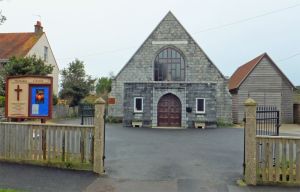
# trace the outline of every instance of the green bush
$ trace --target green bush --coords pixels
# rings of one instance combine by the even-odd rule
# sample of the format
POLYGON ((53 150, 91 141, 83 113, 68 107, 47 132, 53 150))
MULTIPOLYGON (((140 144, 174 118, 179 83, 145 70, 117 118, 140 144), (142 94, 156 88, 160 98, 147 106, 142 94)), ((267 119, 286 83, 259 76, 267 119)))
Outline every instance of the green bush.
POLYGON ((222 118, 218 118, 217 121, 217 127, 232 127, 233 125, 233 124, 229 122, 222 118))
POLYGON ((13 189, 0 189, 0 192, 20 192, 22 191, 18 191, 13 189))
POLYGON ((111 117, 113 116, 109 116, 104 120, 108 123, 122 123, 122 119, 121 118, 111 117))
POLYGON ((57 105, 58 101, 58 99, 57 95, 53 94, 52 103, 53 105, 57 105))
POLYGON ((0 96, 0 107, 4 107, 5 105, 5 97, 4 96, 0 96))

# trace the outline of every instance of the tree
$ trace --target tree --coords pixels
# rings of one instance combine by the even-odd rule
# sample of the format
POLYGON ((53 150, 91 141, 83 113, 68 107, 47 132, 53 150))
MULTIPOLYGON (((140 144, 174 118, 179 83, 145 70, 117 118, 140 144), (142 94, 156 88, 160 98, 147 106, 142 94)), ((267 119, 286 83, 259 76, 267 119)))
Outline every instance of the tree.
MULTIPOLYGON (((2 10, 0 10, 0 25, 1 25, 6 21, 6 17, 3 15, 2 14, 2 10)), ((0 0, 0 1, 4 1, 2 0, 0 0)))
POLYGON ((2 11, 0 11, 0 25, 4 23, 6 19, 6 18, 3 14, 2 16, 2 11))
POLYGON ((101 94, 107 94, 111 91, 111 87, 112 79, 109 77, 101 77, 100 79, 99 77, 96 87, 96 92, 98 95, 101 94))
POLYGON ((16 58, 18 57, 11 57, 5 65, 1 68, 0 73, 0 95, 4 95, 5 93, 5 80, 7 76, 28 75, 47 75, 52 73, 54 67, 52 65, 48 65, 40 58, 35 55, 32 56, 16 58))
POLYGON ((6 76, 26 75, 47 75, 52 73, 54 66, 45 64, 45 63, 41 58, 36 56, 37 55, 32 55, 32 56, 16 58, 18 57, 11 57, 8 62, 4 66, 4 72, 6 76))
POLYGON ((96 80, 91 78, 91 76, 87 75, 86 75, 83 61, 81 61, 77 59, 74 60, 76 61, 72 61, 67 68, 63 69, 61 73, 62 77, 62 81, 61 86, 62 90, 60 92, 60 96, 62 99, 66 99, 70 100, 70 106, 75 106, 79 104, 80 100, 87 96, 90 92, 94 90, 94 84, 96 80))

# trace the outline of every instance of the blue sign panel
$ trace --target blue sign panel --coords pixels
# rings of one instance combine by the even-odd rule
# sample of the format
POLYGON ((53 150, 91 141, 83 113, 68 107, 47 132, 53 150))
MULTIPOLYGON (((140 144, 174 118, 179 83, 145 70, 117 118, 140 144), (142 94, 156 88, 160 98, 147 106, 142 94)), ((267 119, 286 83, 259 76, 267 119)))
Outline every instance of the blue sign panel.
POLYGON ((39 116, 43 117, 45 116, 49 116, 49 112, 50 112, 49 108, 50 100, 51 97, 50 96, 49 86, 31 86, 30 91, 31 95, 30 102, 30 116, 39 116))

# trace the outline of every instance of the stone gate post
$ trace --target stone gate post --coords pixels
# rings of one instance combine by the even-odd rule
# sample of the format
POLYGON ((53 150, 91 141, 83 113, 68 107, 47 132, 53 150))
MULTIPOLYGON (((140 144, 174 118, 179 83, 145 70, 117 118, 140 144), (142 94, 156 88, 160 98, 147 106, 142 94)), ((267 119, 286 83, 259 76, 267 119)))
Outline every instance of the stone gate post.
POLYGON ((244 102, 245 108, 245 114, 246 118, 245 129, 244 128, 245 134, 245 180, 246 184, 251 185, 256 185, 256 133, 256 108, 257 104, 253 99, 249 98, 244 102))
POLYGON ((104 150, 104 120, 105 102, 102 98, 98 98, 95 102, 95 111, 94 124, 95 128, 94 139, 94 154, 93 171, 96 173, 100 174, 104 173, 104 166, 103 162, 104 150))

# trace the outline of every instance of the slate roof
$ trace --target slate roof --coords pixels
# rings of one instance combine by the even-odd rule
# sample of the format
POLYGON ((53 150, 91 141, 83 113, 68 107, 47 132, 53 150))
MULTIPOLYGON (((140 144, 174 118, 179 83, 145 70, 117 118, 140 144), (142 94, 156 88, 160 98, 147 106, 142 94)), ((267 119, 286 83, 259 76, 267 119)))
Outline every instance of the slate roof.
POLYGON ((44 33, 39 33, 39 34, 30 32, 32 33, 0 33, 0 59, 8 59, 13 56, 19 57, 23 57, 27 55, 27 54, 43 34, 44 33))
POLYGON ((270 60, 270 61, 277 70, 278 70, 282 77, 286 79, 290 85, 294 88, 294 86, 291 82, 285 75, 278 67, 268 55, 267 53, 264 53, 255 58, 243 65, 238 68, 233 74, 229 80, 229 82, 228 87, 230 91, 233 90, 238 89, 239 87, 248 76, 253 70, 256 66, 256 65, 260 63, 261 60, 265 57, 270 60))

